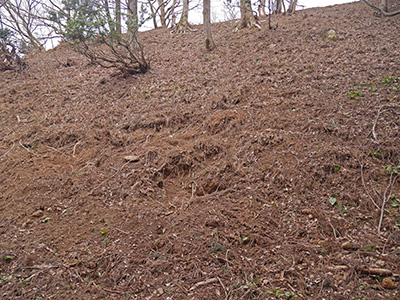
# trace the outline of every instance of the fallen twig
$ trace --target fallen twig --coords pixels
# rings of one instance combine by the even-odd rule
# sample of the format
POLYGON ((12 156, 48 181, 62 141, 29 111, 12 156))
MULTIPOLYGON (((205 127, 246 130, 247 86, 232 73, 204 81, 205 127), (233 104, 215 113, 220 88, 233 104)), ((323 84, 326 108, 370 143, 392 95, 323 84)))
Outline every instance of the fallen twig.
POLYGON ((124 231, 118 228, 115 228, 116 230, 122 233, 129 235, 131 235, 131 233, 124 231))
POLYGON ((389 183, 384 193, 384 195, 382 201, 381 209, 380 213, 380 217, 378 227, 378 234, 380 234, 385 210, 385 206, 386 204, 389 200, 392 194, 393 188, 393 186, 396 181, 399 175, 393 176, 393 173, 391 173, 390 176, 389 183), (388 190, 390 189, 390 191, 388 194, 388 190))
POLYGON ((11 148, 6 152, 2 155, 1 154, 0 159, 7 155, 14 147, 15 145, 14 141, 13 144, 11 148))
POLYGON ((379 209, 379 207, 377 203, 375 201, 371 196, 372 195, 370 195, 365 183, 363 168, 364 166, 360 161, 361 169, 361 175, 362 183, 367 194, 369 198, 376 207, 377 208, 379 209))
POLYGON ((217 277, 217 278, 223 289, 225 294, 225 299, 228 300, 229 296, 228 298, 228 295, 227 291, 224 285, 219 277, 217 277))
POLYGON ((21 140, 19 140, 19 143, 21 147, 30 153, 35 155, 37 155, 33 153, 26 147, 21 143, 21 140))
POLYGON ((195 285, 190 288, 190 292, 191 291, 203 285, 206 285, 212 283, 218 282, 218 279, 216 278, 212 278, 210 279, 196 283, 195 285))
POLYGON ((378 113, 374 122, 372 129, 372 134, 375 140, 377 140, 377 136, 375 131, 378 120, 381 113, 383 112, 382 109, 384 107, 383 105, 379 108, 378 113))
POLYGON ((79 141, 74 145, 73 150, 72 156, 75 157, 75 153, 77 145, 81 142, 79 141))
POLYGON ((27 267, 25 268, 32 269, 46 269, 55 268, 59 268, 59 266, 57 265, 33 265, 35 266, 27 267))
POLYGON ((397 179, 399 175, 394 176, 393 172, 390 173, 390 177, 389 182, 386 188, 383 196, 381 200, 381 204, 379 206, 377 203, 372 197, 369 193, 365 183, 363 168, 363 165, 360 161, 361 169, 361 177, 364 188, 369 198, 376 207, 380 210, 380 214, 378 226, 378 234, 380 234, 385 210, 385 206, 388 201, 389 201, 392 194, 393 188, 393 186, 397 179))
POLYGON ((366 266, 362 266, 360 270, 361 272, 361 273, 374 275, 385 276, 391 276, 393 272, 387 269, 374 268, 370 268, 366 266))

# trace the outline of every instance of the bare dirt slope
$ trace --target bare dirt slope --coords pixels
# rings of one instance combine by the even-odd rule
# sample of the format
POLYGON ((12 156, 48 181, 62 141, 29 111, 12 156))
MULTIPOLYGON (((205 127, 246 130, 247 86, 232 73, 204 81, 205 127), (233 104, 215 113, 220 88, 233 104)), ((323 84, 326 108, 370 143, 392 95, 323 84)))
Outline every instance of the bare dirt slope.
POLYGON ((168 30, 145 32, 141 37, 151 61, 151 70, 148 74, 124 78, 114 70, 102 70, 63 46, 27 59, 28 68, 21 73, 0 72, 0 299, 275 299, 400 299, 400 182, 397 174, 400 158, 400 18, 376 18, 364 4, 356 3, 301 11, 293 15, 274 18, 276 30, 268 30, 266 20, 262 20, 263 29, 234 32, 235 22, 216 24, 213 28, 217 49, 209 54, 203 50, 201 27, 182 35, 171 35, 168 30), (336 40, 327 40, 327 31, 336 30, 336 40), (377 231, 382 210, 381 235, 377 231), (388 201, 382 211, 383 198, 388 201))

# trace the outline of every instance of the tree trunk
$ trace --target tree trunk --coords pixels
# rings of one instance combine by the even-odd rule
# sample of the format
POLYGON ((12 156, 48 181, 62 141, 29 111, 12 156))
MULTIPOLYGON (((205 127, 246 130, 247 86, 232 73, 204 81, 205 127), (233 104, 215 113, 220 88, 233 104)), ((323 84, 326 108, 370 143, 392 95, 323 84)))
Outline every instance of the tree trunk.
POLYGON ((266 4, 266 0, 260 0, 260 4, 258 8, 259 15, 260 17, 262 16, 266 16, 266 12, 265 10, 266 4))
POLYGON ((136 33, 138 29, 138 1, 136 0, 128 0, 127 4, 128 8, 127 21, 128 19, 128 31, 132 33, 136 34, 136 33))
POLYGON ((181 17, 179 23, 180 23, 185 26, 189 24, 188 21, 189 4, 189 0, 183 0, 183 8, 181 17))
POLYGON ((273 11, 277 14, 280 14, 282 11, 282 1, 284 0, 276 0, 276 4, 275 11, 273 11))
POLYGON ((384 12, 388 12, 388 5, 387 0, 380 0, 380 9, 384 11, 384 12))
POLYGON ((254 16, 251 5, 251 1, 249 0, 240 0, 240 5, 241 19, 239 24, 238 25, 237 29, 241 29, 249 27, 254 27, 261 28, 254 16))
POLYGON ((205 44, 206 48, 209 52, 215 48, 215 44, 212 37, 211 26, 210 7, 210 0, 204 0, 203 7, 203 22, 204 26, 205 44))
POLYGON ((157 29, 158 28, 156 16, 156 11, 152 1, 150 0, 148 0, 148 2, 150 9, 153 22, 154 28, 155 29, 157 29))
POLYGON ((161 24, 162 27, 165 28, 167 27, 166 20, 165 4, 164 0, 158 0, 159 10, 159 12, 161 24))
POLYGON ((171 16, 172 14, 171 20, 170 27, 173 27, 176 23, 176 16, 174 12, 177 4, 176 1, 177 0, 173 0, 171 11, 171 16))
POLYGON ((115 9, 116 27, 116 31, 119 35, 120 34, 122 33, 121 26, 121 0, 115 0, 115 9))
POLYGON ((147 69, 147 63, 144 58, 143 50, 137 39, 137 34, 139 26, 138 21, 138 0, 128 0, 127 5, 128 11, 127 16, 128 38, 128 42, 130 49, 130 51, 132 51, 136 53, 141 53, 140 57, 144 63, 142 64, 146 66, 147 69))
POLYGON ((287 11, 289 13, 294 13, 296 9, 297 4, 297 0, 291 0, 287 11))
MULTIPOLYGON (((189 4, 189 0, 183 0, 183 8, 180 20, 176 25, 173 31, 175 33, 179 33, 179 32, 183 33, 184 32, 188 29, 190 30, 190 25, 188 21, 189 4)), ((203 18, 204 16, 204 6, 203 8, 203 18)))

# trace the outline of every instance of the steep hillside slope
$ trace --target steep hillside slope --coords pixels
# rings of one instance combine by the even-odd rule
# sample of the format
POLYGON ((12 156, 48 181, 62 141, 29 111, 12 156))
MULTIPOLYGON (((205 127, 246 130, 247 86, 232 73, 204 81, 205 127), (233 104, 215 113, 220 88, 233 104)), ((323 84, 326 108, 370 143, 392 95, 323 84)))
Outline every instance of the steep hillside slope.
POLYGON ((376 18, 361 2, 344 5, 306 10, 290 16, 274 17, 277 28, 269 31, 263 19, 264 29, 234 32, 234 21, 212 25, 217 49, 210 53, 203 51, 201 27, 182 35, 173 35, 167 30, 145 32, 141 37, 151 62, 151 71, 143 75, 124 78, 115 71, 100 69, 63 45, 28 59, 28 68, 21 73, 0 72, 0 297, 14 299, 263 299, 296 297, 300 299, 398 299, 400 278, 400 182, 397 176, 400 164, 400 18, 376 18), (335 30, 336 39, 327 39, 328 30, 335 30))

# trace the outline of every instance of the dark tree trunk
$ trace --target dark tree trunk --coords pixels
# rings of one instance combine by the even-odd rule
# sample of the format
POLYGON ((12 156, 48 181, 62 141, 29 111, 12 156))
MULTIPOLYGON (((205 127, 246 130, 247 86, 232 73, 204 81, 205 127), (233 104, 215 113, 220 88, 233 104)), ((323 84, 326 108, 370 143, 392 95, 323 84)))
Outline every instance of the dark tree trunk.
POLYGON ((120 34, 122 33, 121 26, 121 0, 115 0, 115 8, 116 26, 116 32, 120 34))
POLYGON ((203 22, 204 26, 205 44, 206 48, 209 52, 215 48, 215 44, 212 37, 211 27, 210 8, 210 0, 204 0, 203 7, 203 22))

